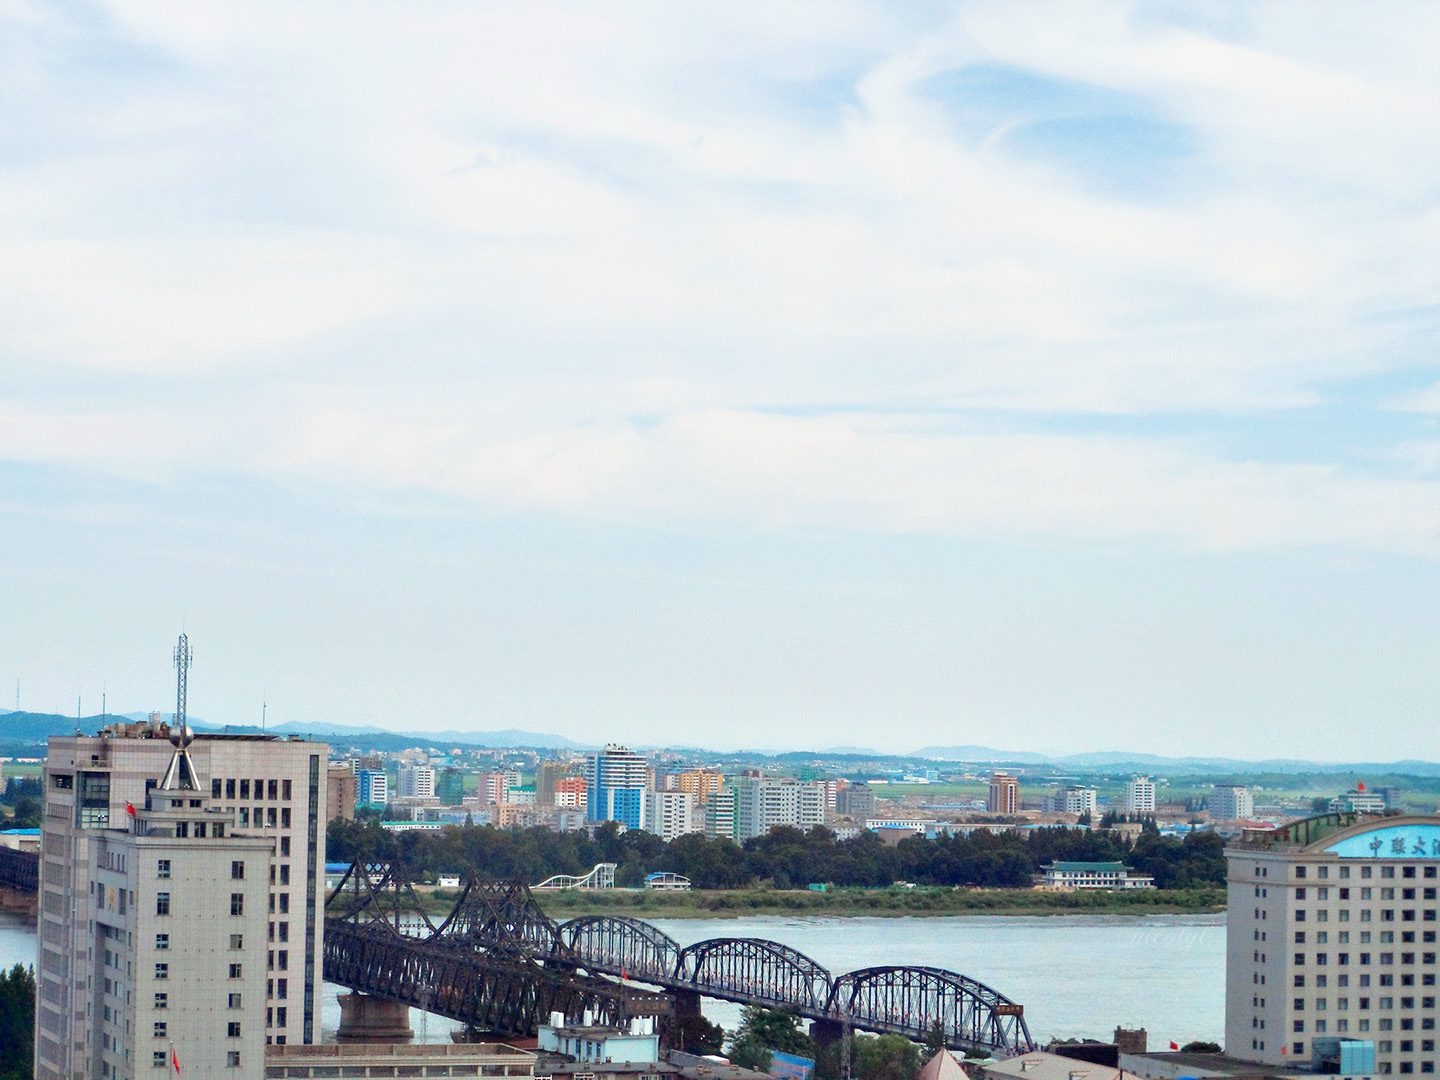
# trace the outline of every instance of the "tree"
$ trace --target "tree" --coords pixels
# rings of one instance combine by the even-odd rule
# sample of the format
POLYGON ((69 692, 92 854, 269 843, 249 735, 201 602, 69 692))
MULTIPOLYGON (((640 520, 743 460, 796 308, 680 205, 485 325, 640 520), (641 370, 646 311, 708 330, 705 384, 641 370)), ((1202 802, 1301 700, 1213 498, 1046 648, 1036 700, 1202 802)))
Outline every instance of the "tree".
POLYGON ((816 1057, 814 1041, 800 1028, 801 1021, 799 1015, 784 1009, 768 1009, 758 1006, 746 1006, 742 1011, 741 1025, 731 1040, 729 1055, 735 1065, 767 1072, 770 1065, 772 1052, 776 1051, 811 1058, 816 1057))
POLYGON ((33 1034, 35 1010, 35 981, 33 969, 17 964, 7 973, 0 973, 0 1080, 29 1080, 33 1075, 33 1034))
POLYGON ((1208 1041, 1192 1041, 1187 1043, 1181 1048, 1182 1052, 1193 1053, 1220 1054, 1222 1050, 1219 1044, 1208 1041))
POLYGON ((945 1030, 940 1021, 935 1021, 927 1030, 924 1045, 924 1059, 928 1061, 946 1048, 945 1030))
POLYGON ((707 1020, 703 1015, 691 1014, 679 1017, 674 1026, 677 1048, 684 1052, 701 1055, 721 1053, 725 1034, 723 1028, 707 1020))
POLYGON ((913 1080, 921 1065, 919 1048, 909 1040, 896 1034, 887 1034, 876 1037, 858 1038, 852 1058, 855 1074, 862 1080, 913 1080))

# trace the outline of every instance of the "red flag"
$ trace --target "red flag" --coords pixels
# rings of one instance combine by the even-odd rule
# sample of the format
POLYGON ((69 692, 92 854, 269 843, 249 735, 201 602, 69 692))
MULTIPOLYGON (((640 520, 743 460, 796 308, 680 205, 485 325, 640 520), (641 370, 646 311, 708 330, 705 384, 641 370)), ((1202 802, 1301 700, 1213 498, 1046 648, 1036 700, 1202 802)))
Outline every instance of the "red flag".
POLYGON ((125 806, 127 814, 131 817, 136 816, 136 808, 132 802, 127 801, 125 806))
POLYGON ((177 1053, 172 1045, 170 1054, 171 1064, 174 1073, 179 1076, 181 1071, 177 1053))
POLYGON ((1280 1051, 1282 1056, 1286 1056, 1288 1053, 1288 1046, 1282 1044, 1280 1051))
POLYGON ((622 967, 620 974, 622 981, 629 980, 628 971, 622 967))
POLYGON ((1365 783, 1362 781, 1358 781, 1356 785, 1356 790, 1360 792, 1365 791, 1365 783))
POLYGON ((1177 1051, 1181 1048, 1177 1042, 1172 1041, 1168 1044, 1171 1050, 1177 1051))

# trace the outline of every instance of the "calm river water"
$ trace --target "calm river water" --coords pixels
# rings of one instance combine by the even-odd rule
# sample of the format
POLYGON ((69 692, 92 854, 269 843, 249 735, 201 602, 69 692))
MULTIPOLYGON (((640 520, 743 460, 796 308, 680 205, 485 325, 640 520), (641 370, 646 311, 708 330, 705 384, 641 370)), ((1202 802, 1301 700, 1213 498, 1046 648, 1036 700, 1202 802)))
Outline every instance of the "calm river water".
MULTIPOLYGON (((1225 928, 1223 915, 1158 915, 1154 916, 949 917, 939 918, 804 918, 779 916, 732 919, 651 920, 683 945, 711 937, 763 937, 783 942, 812 957, 834 973, 883 964, 920 964, 957 970, 1024 1004, 1034 1038, 1093 1036, 1108 1039, 1116 1025, 1148 1028, 1152 1049, 1196 1039, 1223 1041, 1225 928)), ((0 913, 0 965, 35 962, 36 931, 25 921, 0 913)), ((418 1040, 447 1041, 454 1022, 414 1012, 412 1023, 418 1040)), ((326 984, 321 1032, 328 1037, 339 1023, 338 987, 326 984)), ((706 1015, 729 1029, 737 1024, 739 1007, 707 1000, 706 1015)))

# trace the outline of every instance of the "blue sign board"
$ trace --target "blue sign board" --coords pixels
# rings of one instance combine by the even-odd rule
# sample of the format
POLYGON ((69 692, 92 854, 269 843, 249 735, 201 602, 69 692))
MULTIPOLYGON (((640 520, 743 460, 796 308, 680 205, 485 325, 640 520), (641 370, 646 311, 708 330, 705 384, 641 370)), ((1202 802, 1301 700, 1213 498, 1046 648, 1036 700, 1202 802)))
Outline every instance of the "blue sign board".
POLYGON ((1326 851, 1343 858, 1426 859, 1440 859, 1440 824, 1411 824, 1379 827, 1347 838, 1329 846, 1326 851))

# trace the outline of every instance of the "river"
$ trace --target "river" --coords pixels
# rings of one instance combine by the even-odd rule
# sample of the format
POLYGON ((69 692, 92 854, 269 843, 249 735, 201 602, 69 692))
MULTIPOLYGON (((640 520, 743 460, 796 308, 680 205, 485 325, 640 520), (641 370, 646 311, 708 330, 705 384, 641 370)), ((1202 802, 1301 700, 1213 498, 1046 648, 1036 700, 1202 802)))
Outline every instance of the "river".
MULTIPOLYGON (((684 945, 710 937, 760 937, 780 941, 812 957, 836 974, 866 966, 909 963, 957 970, 1024 1004, 1032 1036, 1039 1040, 1085 1036, 1109 1039, 1116 1025, 1147 1028, 1152 1050, 1195 1039, 1223 1041, 1225 933, 1224 915, 1083 916, 977 916, 909 918, 836 918, 770 916, 734 919, 650 920, 684 945)), ((33 964, 38 946, 34 928, 24 920, 0 912, 0 965, 33 964)), ((424 1016, 416 1009, 411 1020, 418 1040, 447 1042, 453 1021, 424 1016)), ((339 1022, 338 987, 326 983, 322 1009, 322 1036, 330 1038, 339 1022)), ((714 1021, 732 1029, 738 1020, 739 1006, 706 1000, 705 1013, 714 1021)))

